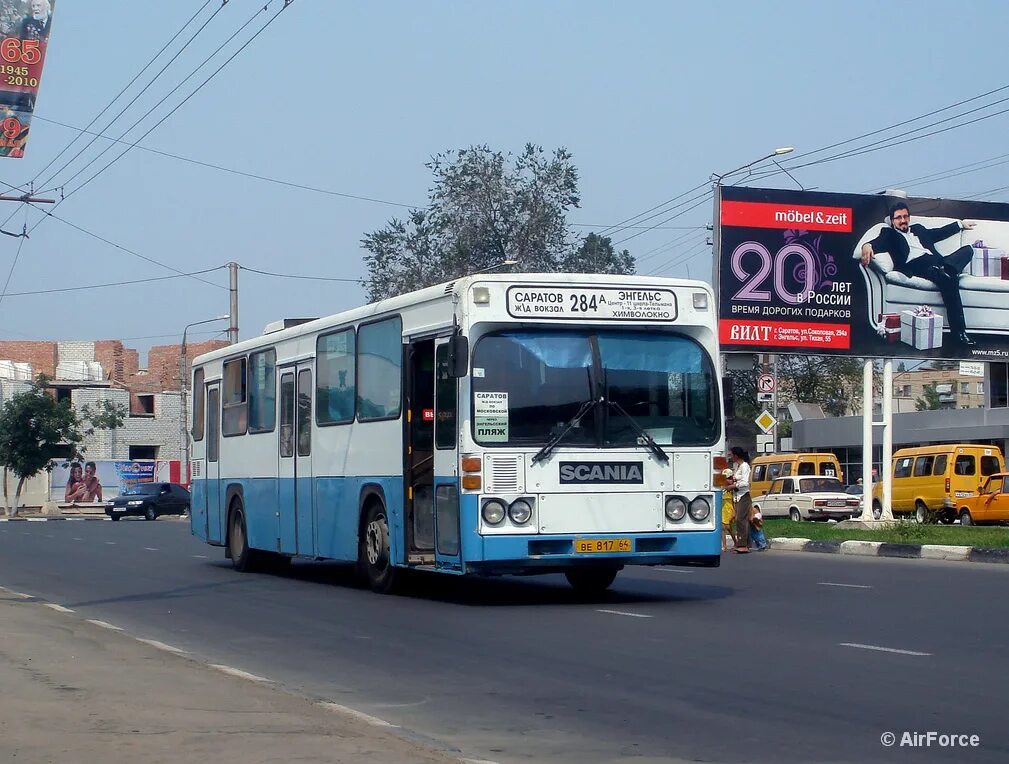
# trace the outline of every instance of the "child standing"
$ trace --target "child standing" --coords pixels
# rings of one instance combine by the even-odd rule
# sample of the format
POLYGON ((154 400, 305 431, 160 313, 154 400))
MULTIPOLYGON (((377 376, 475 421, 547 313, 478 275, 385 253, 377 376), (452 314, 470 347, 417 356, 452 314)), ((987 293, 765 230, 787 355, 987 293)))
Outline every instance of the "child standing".
POLYGON ((769 547, 769 543, 762 529, 763 523, 762 515, 759 509, 754 508, 751 512, 750 523, 750 532, 751 540, 753 541, 757 551, 766 551, 769 547))

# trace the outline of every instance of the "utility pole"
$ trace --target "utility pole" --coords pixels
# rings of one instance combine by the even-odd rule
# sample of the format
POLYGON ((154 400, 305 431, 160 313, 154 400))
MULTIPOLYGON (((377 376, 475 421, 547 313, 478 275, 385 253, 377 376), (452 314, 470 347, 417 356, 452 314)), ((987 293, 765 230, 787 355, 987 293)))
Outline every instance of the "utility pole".
POLYGON ((230 312, 230 323, 228 331, 228 339, 230 344, 238 343, 239 335, 238 310, 238 277, 239 265, 235 262, 228 262, 229 276, 230 312))

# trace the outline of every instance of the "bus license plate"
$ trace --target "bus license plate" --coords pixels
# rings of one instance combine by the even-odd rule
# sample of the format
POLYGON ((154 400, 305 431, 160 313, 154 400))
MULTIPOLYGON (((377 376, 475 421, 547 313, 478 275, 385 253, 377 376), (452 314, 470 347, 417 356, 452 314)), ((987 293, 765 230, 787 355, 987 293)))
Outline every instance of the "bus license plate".
POLYGON ((610 553, 631 552, 632 548, 631 538, 621 538, 587 539, 579 538, 575 540, 575 553, 610 553))

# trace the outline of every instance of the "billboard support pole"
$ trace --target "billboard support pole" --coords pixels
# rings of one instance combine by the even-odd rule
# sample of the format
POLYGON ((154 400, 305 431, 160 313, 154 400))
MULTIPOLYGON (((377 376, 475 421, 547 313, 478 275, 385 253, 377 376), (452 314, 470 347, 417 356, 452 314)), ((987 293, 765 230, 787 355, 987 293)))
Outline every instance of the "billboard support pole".
POLYGON ((880 475, 882 483, 882 511, 881 520, 890 522, 894 519, 892 513, 892 469, 893 435, 892 428, 893 418, 892 413, 893 372, 892 359, 888 358, 883 363, 882 417, 882 449, 880 475))
POLYGON ((863 408, 862 431, 862 485, 863 505, 862 518, 863 522, 871 521, 873 517, 872 512, 872 464, 873 442, 873 361, 868 359, 864 362, 863 375, 863 408))

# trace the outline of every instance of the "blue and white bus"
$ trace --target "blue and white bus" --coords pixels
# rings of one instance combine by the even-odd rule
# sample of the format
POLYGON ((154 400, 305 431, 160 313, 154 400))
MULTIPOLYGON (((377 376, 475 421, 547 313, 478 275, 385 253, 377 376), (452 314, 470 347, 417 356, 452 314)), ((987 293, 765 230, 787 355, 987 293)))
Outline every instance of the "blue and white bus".
POLYGON ((643 277, 569 274, 509 274, 471 276, 320 319, 276 322, 258 337, 200 356, 193 363, 192 532, 211 545, 222 546, 238 570, 296 559, 353 561, 374 590, 387 593, 410 568, 474 575, 564 573, 575 588, 590 592, 606 589, 625 565, 719 565, 721 544, 720 483, 724 438, 716 320, 712 288, 701 282, 643 277))

